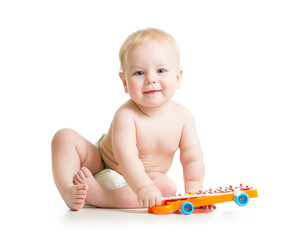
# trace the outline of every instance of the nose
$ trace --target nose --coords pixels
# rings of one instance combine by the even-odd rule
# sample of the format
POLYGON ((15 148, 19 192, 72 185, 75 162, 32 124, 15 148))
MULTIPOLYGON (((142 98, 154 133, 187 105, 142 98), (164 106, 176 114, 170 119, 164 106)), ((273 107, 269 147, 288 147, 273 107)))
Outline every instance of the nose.
POLYGON ((147 85, 154 84, 158 81, 156 81, 154 76, 150 74, 146 76, 145 83, 147 85))

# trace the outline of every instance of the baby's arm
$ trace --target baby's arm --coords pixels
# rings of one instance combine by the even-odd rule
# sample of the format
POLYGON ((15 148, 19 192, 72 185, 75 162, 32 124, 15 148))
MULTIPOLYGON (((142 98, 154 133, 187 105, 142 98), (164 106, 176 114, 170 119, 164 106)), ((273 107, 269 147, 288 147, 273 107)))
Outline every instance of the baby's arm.
POLYGON ((131 109, 120 109, 116 114, 112 126, 112 146, 115 157, 118 161, 121 172, 124 178, 133 191, 137 194, 138 202, 140 206, 145 207, 160 205, 161 199, 161 193, 159 189, 155 186, 145 171, 143 164, 139 158, 136 139, 136 130, 133 117, 132 116, 133 114, 131 109))
POLYGON ((185 190, 187 193, 191 192, 195 192, 203 189, 204 179, 205 170, 203 160, 202 151, 197 133, 195 123, 192 114, 186 110, 184 116, 186 121, 183 128, 182 133, 180 144, 180 160, 183 168, 183 172, 185 185, 185 190))

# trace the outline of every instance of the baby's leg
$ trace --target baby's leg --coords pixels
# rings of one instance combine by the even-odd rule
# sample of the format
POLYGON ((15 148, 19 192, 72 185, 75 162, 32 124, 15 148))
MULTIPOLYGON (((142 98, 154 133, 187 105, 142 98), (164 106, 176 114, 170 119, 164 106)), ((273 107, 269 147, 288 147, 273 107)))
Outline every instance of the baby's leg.
POLYGON ((97 182, 88 168, 83 167, 74 178, 74 183, 79 185, 83 185, 85 184, 89 186, 89 191, 86 198, 86 202, 90 204, 98 207, 117 208, 138 208, 137 196, 131 189, 128 185, 120 188, 114 189, 107 189, 97 182))
MULTIPOLYGON (((85 184, 89 186, 89 191, 87 195, 86 200, 89 204, 99 207, 124 208, 139 208, 136 195, 129 186, 127 186, 115 189, 106 189, 99 184, 87 168, 83 167, 74 178, 74 184, 85 184)), ((164 174, 155 172, 153 173, 148 173, 153 182, 162 192, 162 196, 172 196, 176 194, 176 186, 174 182, 170 178, 164 174)))
POLYGON ((155 186, 156 186, 161 190, 162 194, 163 197, 176 195, 177 190, 176 185, 171 178, 170 178, 166 175, 162 173, 156 172, 149 172, 148 175, 152 180, 155 186))
POLYGON ((64 201, 71 210, 79 210, 83 206, 87 193, 89 187, 85 184, 75 186, 73 182, 74 177, 82 167, 86 167, 90 169, 93 175, 99 172, 103 169, 103 164, 97 148, 74 131, 70 129, 62 129, 55 134, 52 141, 52 170, 55 183, 64 201))

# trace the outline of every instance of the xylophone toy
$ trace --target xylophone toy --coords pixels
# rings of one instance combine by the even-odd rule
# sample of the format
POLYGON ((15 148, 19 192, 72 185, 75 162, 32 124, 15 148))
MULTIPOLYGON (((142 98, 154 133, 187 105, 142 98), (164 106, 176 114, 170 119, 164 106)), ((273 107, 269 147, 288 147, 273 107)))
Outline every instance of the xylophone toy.
POLYGON ((253 198, 258 197, 257 190, 247 185, 244 188, 241 183, 238 187, 234 187, 231 185, 228 187, 219 187, 218 189, 212 190, 212 189, 201 191, 194 193, 190 193, 182 195, 167 197, 162 198, 162 206, 149 207, 148 210, 149 213, 158 214, 170 213, 179 210, 183 213, 187 215, 191 214, 194 210, 195 207, 207 206, 213 204, 226 202, 233 201, 239 206, 244 206, 248 204, 249 198, 253 198))

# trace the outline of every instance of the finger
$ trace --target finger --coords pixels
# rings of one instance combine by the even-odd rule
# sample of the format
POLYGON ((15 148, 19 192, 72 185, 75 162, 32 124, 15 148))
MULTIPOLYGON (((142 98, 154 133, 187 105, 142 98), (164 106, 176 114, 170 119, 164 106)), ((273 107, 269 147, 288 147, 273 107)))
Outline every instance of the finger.
POLYGON ((138 200, 138 204, 140 207, 144 207, 142 206, 144 205, 143 200, 139 199, 138 200))
POLYGON ((155 199, 153 200, 149 200, 149 205, 150 207, 154 207, 155 205, 155 199))
POLYGON ((153 203, 152 204, 152 200, 148 200, 144 202, 146 203, 145 207, 148 208, 146 207, 151 207, 153 203))
POLYGON ((149 206, 149 201, 148 200, 144 200, 143 203, 143 207, 146 208, 149 206))
POLYGON ((156 198, 155 203, 156 201, 156 206, 161 206, 162 203, 161 198, 156 198))

